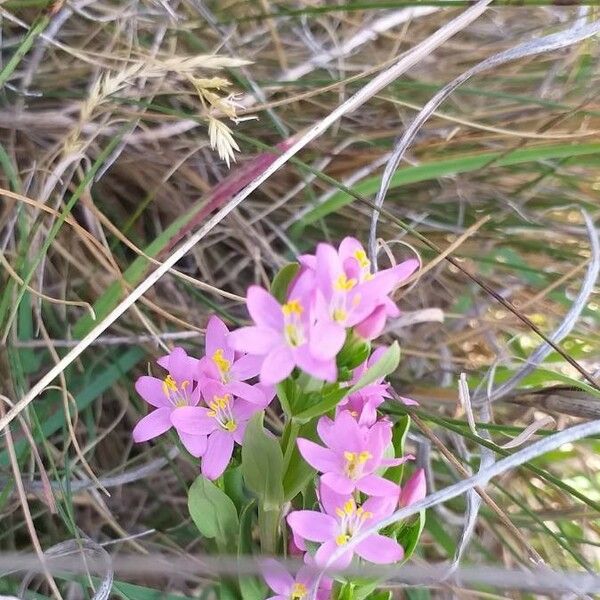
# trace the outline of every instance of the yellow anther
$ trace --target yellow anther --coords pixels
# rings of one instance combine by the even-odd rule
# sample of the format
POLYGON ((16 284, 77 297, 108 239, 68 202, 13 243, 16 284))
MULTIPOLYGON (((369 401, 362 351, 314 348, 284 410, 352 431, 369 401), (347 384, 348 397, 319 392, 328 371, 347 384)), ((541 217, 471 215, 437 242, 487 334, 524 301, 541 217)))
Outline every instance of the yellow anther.
POLYGON ((337 507, 336 507, 335 511, 337 516, 342 517, 344 517, 345 513, 344 512, 341 508, 337 507))
POLYGON ((369 519, 370 519, 373 517, 373 513, 369 511, 364 511, 361 517, 361 518, 363 521, 369 519))
POLYGON ((363 451, 358 454, 358 460, 359 464, 363 464, 367 461, 372 457, 371 453, 367 451, 363 451))
POLYGON ((301 342, 301 338, 297 326, 291 323, 287 323, 284 327, 285 336, 290 346, 295 347, 299 346, 301 342))
POLYGON ((355 500, 350 499, 345 503, 343 508, 345 513, 345 514, 350 515, 354 513, 356 509, 356 505, 354 501, 355 500))
POLYGON ((223 357, 223 349, 219 348, 213 353, 212 358, 220 372, 224 374, 228 373, 231 367, 231 362, 223 357))
POLYGON ((181 389, 185 391, 188 386, 189 386, 190 382, 189 380, 184 380, 181 384, 181 389))
POLYGON ((362 249, 360 249, 355 251, 354 256, 358 262, 361 268, 365 268, 369 267, 371 263, 370 262, 367 257, 366 252, 362 249))
POLYGON ((348 316, 347 312, 343 309, 337 308, 333 310, 333 315, 332 315, 334 320, 341 323, 345 322, 348 316))
POLYGON ((349 541, 350 537, 349 535, 345 534, 339 534, 335 539, 337 546, 341 546, 345 544, 349 541))
POLYGON ((282 311, 285 316, 288 316, 292 314, 301 315, 304 309, 302 305, 299 300, 295 299, 296 300, 289 300, 286 304, 282 305, 282 311))
POLYGON ((236 431, 237 427, 237 423, 233 420, 227 420, 229 421, 225 422, 224 427, 227 431, 232 432, 236 431))
POLYGON ((334 283, 335 289, 339 291, 349 291, 353 289, 357 283, 357 280, 353 278, 348 278, 345 274, 341 274, 334 283))
POLYGON ((169 374, 163 381, 163 390, 165 394, 165 395, 169 396, 171 391, 172 392, 177 392, 178 388, 176 383, 172 376, 169 374))
POLYGON ((344 452, 344 459, 345 457, 346 461, 351 462, 354 460, 355 454, 355 453, 347 451, 344 452))
POLYGON ((206 414, 210 417, 216 417, 217 414, 216 411, 212 410, 208 410, 206 414))
POLYGON ((306 595, 308 591, 306 586, 301 583, 294 583, 292 590, 290 600, 302 600, 306 595))

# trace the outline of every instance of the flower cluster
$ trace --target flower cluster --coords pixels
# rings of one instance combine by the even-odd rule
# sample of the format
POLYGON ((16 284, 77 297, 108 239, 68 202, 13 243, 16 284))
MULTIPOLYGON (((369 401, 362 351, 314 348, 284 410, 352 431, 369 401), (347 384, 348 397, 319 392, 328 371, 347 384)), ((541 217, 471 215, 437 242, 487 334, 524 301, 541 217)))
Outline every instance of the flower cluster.
MULTIPOLYGON (((253 285, 247 291, 247 308, 253 323, 230 332, 224 322, 214 315, 206 325, 205 354, 198 360, 177 347, 157 362, 166 371, 162 377, 140 376, 135 389, 154 409, 137 424, 133 432, 135 442, 144 442, 174 428, 186 450, 200 459, 203 482, 198 493, 211 493, 200 514, 192 515, 201 532, 210 536, 216 528, 202 520, 211 518, 207 506, 219 512, 221 503, 232 506, 214 522, 228 523, 235 508, 221 487, 210 484, 241 459, 241 471, 246 488, 240 487, 237 495, 249 492, 255 496, 259 509, 256 514, 261 546, 271 552, 289 542, 294 552, 302 554, 306 566, 293 577, 273 560, 263 577, 278 599, 302 600, 315 580, 316 569, 325 567, 346 568, 355 556, 373 563, 393 563, 406 558, 397 530, 378 531, 378 525, 398 508, 420 500, 426 492, 423 470, 419 470, 401 487, 401 465, 414 457, 402 453, 404 435, 394 437, 392 421, 381 413, 382 404, 392 396, 386 378, 397 366, 393 347, 371 349, 371 341, 382 333, 387 319, 400 313, 390 294, 418 268, 418 261, 409 260, 375 274, 360 242, 349 236, 337 247, 319 243, 314 254, 300 256, 297 264, 288 270, 283 285, 269 290, 253 285), (277 392, 284 432, 278 437, 262 428, 262 414, 277 392), (302 500, 311 488, 315 502, 307 507, 302 500), (305 478, 306 462, 313 470, 310 479, 305 478), (271 520, 275 510, 277 525, 273 528, 271 520), (235 453, 236 444, 244 447, 241 453, 235 453), (213 500, 221 493, 223 503, 213 500)), ((316 596, 321 600, 332 598, 332 579, 321 578, 316 596)))

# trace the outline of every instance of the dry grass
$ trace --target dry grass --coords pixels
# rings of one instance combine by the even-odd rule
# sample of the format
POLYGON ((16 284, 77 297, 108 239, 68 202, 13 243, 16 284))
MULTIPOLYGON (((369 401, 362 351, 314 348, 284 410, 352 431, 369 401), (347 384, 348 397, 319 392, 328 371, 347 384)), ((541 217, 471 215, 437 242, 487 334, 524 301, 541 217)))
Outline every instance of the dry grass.
MULTIPOLYGON (((163 2, 69 2, 48 18, 16 0, 3 3, 3 95, 0 113, 2 295, 0 305, 2 393, 15 402, 94 324, 88 308, 100 319, 183 239, 262 169, 278 146, 325 116, 397 56, 437 31, 459 9, 402 9, 317 12, 325 3, 163 2), (10 73, 10 60, 22 48, 28 29, 40 32, 10 73), (249 16, 292 7, 304 14, 258 19, 249 16)), ((12 438, 36 536, 29 533, 7 449, 0 449, 0 551, 32 551, 38 538, 42 548, 81 535, 112 546, 112 551, 188 556, 203 547, 187 517, 186 487, 198 471, 193 462, 170 451, 170 442, 133 447, 129 432, 143 410, 131 383, 165 347, 178 343, 199 350, 206 318, 216 310, 234 322, 245 318, 241 298, 250 282, 265 283, 281 265, 322 239, 338 240, 349 232, 367 241, 371 208, 299 165, 289 163, 228 216, 104 336, 13 424, 12 438), (64 489, 65 480, 89 481, 94 473, 112 494, 80 482, 64 489)), ((424 126, 402 163, 403 174, 387 195, 385 209, 442 249, 450 247, 459 264, 518 308, 546 333, 553 331, 570 308, 590 259, 590 245, 579 208, 598 217, 599 162, 598 43, 593 39, 564 50, 510 63, 473 80, 454 94, 424 126)), ((466 371, 473 390, 494 364, 498 382, 518 370, 539 341, 522 322, 420 240, 384 215, 377 231, 397 259, 419 252, 427 270, 400 300, 407 314, 436 306, 444 311, 446 321, 409 324, 388 334, 401 340, 404 357, 394 382, 398 391, 421 400, 419 448, 437 488, 446 486, 476 466, 479 451, 457 399, 458 375, 466 371)), ((598 440, 564 448, 506 476, 487 488, 489 503, 483 505, 463 564, 485 562, 512 568, 539 557, 556 569, 598 569, 598 440)), ((437 89, 479 61, 525 40, 565 27, 579 15, 579 8, 492 8, 361 108, 342 120, 298 155, 301 161, 372 199, 392 144, 437 89)), ((575 386, 578 373, 555 353, 508 398, 494 405, 491 437, 499 446, 548 413, 560 428, 589 415, 595 398, 585 396, 585 415, 571 396, 559 407, 527 392, 562 381, 575 386)), ((466 503, 457 500, 431 513, 417 561, 431 564, 454 556, 466 503)), ((598 290, 561 348, 590 372, 598 371, 598 290)), ((125 578, 144 587, 115 589, 121 596, 148 598, 157 590, 192 596, 199 582, 172 574, 125 578)), ((453 587, 457 597, 492 597, 489 590, 453 587)), ((19 577, 1 579, 0 593, 17 593, 19 577)), ((431 587, 434 598, 449 592, 431 587)))

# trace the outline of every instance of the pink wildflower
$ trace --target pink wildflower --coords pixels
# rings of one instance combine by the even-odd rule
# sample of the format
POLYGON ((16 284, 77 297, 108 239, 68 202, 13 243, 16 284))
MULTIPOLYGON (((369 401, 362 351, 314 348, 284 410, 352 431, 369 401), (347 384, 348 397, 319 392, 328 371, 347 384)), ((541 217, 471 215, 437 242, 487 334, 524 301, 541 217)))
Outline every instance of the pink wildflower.
POLYGON ((192 406, 179 409, 172 417, 175 426, 179 432, 195 435, 207 436, 207 447, 202 457, 201 470, 203 475, 210 479, 216 479, 223 473, 229 462, 233 453, 234 443, 241 444, 243 439, 247 423, 253 414, 259 411, 262 407, 234 397, 227 393, 223 385, 215 381, 206 381, 201 392, 208 407, 192 406))
MULTIPOLYGON (((317 573, 314 566, 308 565, 301 567, 294 578, 280 563, 270 559, 265 566, 263 576, 266 583, 276 594, 266 600, 304 600, 308 595, 315 582, 317 573)), ((332 579, 327 577, 322 577, 320 581, 316 594, 316 600, 326 600, 330 597, 332 586, 332 579)))
MULTIPOLYGON (((155 409, 139 421, 133 431, 133 439, 137 442, 143 442, 155 438, 168 430, 174 425, 173 420, 175 413, 185 407, 193 407, 197 405, 200 399, 200 387, 193 384, 193 375, 198 361, 188 356, 182 348, 174 348, 170 354, 158 362, 168 370, 168 375, 163 379, 150 376, 142 376, 136 381, 135 388, 142 398, 155 409)), ((184 445, 193 456, 200 456, 206 448, 206 440, 201 436, 178 432, 181 440, 184 445)))
POLYGON ((420 468, 410 477, 402 487, 399 500, 399 507, 405 507, 411 505, 423 499, 426 495, 426 481, 424 469, 420 468))
MULTIPOLYGON (((296 366, 317 378, 329 381, 335 381, 337 372, 334 357, 337 350, 330 348, 330 352, 322 352, 321 355, 329 354, 327 358, 316 359, 309 350, 309 338, 311 334, 310 307, 310 298, 293 295, 283 306, 270 294, 258 286, 250 286, 247 295, 247 308, 256 325, 241 328, 229 334, 228 340, 231 347, 237 350, 264 357, 260 373, 260 382, 267 385, 275 384, 286 378, 296 366)), ((329 347, 329 340, 325 338, 320 340, 324 347, 329 347)))
POLYGON ((396 562, 402 559, 404 555, 403 548, 394 540, 377 533, 371 534, 353 547, 344 552, 344 547, 365 528, 375 525, 393 512, 397 501, 397 496, 385 497, 371 497, 359 507, 352 496, 337 494, 325 485, 321 485, 319 497, 322 511, 302 510, 292 512, 287 516, 287 521, 295 536, 309 541, 321 543, 314 557, 316 564, 322 567, 328 566, 343 569, 349 565, 355 553, 365 560, 379 564, 387 564, 396 562), (341 556, 330 564, 331 556, 342 550, 341 556))
MULTIPOLYGON (((390 395, 388 392, 389 384, 385 382, 383 377, 376 380, 355 393, 350 395, 339 403, 337 409, 338 413, 344 410, 348 410, 358 421, 359 425, 371 426, 377 419, 377 409, 390 395)), ((375 364, 386 351, 386 347, 378 347, 366 361, 354 369, 351 384, 357 383, 367 370, 375 364)))
POLYGON ((392 440, 391 423, 380 420, 370 427, 360 426, 348 411, 341 411, 333 421, 327 417, 321 417, 316 427, 321 439, 325 444, 325 448, 307 439, 298 438, 297 442, 300 453, 309 464, 323 474, 321 478, 322 483, 343 494, 349 494, 357 489, 363 493, 378 496, 397 496, 399 492, 398 486, 374 472, 384 467, 397 465, 413 457, 409 456, 397 459, 384 459, 384 453, 392 440))
POLYGON ((228 342, 229 330, 223 321, 216 316, 212 316, 207 324, 205 340, 205 346, 206 356, 199 361, 199 375, 201 379, 213 379, 221 382, 228 393, 253 403, 262 404, 265 400, 264 390, 256 385, 250 385, 245 381, 258 375, 261 367, 262 360, 259 356, 235 354, 234 349, 230 347, 228 342))

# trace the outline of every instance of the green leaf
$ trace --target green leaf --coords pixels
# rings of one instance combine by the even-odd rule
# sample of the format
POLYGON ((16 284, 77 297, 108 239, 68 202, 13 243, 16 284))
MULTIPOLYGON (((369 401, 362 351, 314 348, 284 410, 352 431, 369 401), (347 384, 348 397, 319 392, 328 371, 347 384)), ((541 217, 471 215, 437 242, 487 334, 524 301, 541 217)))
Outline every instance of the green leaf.
POLYGON ((387 376, 395 371, 398 366, 400 359, 400 348, 398 342, 394 342, 385 352, 378 361, 367 370, 355 385, 350 388, 346 393, 349 395, 354 393, 369 385, 379 379, 387 376))
POLYGON ((341 388, 335 387, 321 394, 311 394, 302 399, 308 400, 309 407, 294 415, 294 419, 301 423, 306 423, 308 421, 324 414, 336 407, 339 402, 348 394, 348 388, 341 388), (323 398, 320 401, 314 402, 317 397, 323 398))
POLYGON ((370 342, 354 334, 350 331, 344 344, 344 345, 338 354, 336 361, 338 367, 344 367, 350 370, 354 369, 363 363, 368 358, 371 348, 370 342))
MULTIPOLYGON (((409 415, 404 415, 395 421, 392 432, 392 445, 393 443, 395 457, 402 457, 404 454, 404 448, 405 442, 410 426, 411 421, 409 415)), ((400 484, 402 480, 405 465, 401 464, 387 469, 384 475, 386 478, 396 483, 400 484)))
MULTIPOLYGON (((393 176, 390 183, 390 189, 413 183, 435 179, 454 174, 475 171, 493 162, 493 168, 515 165, 530 162, 558 158, 569 158, 600 153, 600 143, 579 144, 565 143, 566 144, 541 146, 516 150, 509 153, 503 151, 481 152, 472 155, 462 156, 433 161, 415 166, 399 169, 393 176)), ((298 236, 305 226, 315 222, 333 212, 352 202, 355 198, 344 191, 338 191, 325 202, 317 206, 307 213, 291 230, 292 236, 298 236)), ((381 176, 375 176, 361 181, 353 187, 354 191, 365 197, 372 196, 380 188, 381 176)))
MULTIPOLYGON (((255 500, 253 500, 245 506, 240 515, 240 522, 238 544, 238 558, 247 555, 253 554, 252 533, 255 511, 255 500)), ((266 588, 257 577, 247 576, 243 576, 238 579, 239 587, 243 600, 263 600, 266 596, 266 588)))
POLYGON ((238 516, 234 503, 224 492, 208 479, 200 475, 191 486, 188 496, 188 506, 191 517, 201 534, 208 538, 215 539, 221 551, 232 547, 232 542, 237 539, 239 526, 238 516))
MULTIPOLYGON (((284 496, 285 502, 290 501, 298 495, 308 484, 314 476, 316 472, 302 457, 299 452, 297 445, 294 445, 286 472, 283 480, 284 496)), ((313 420, 302 426, 299 431, 298 436, 314 441, 316 441, 317 436, 316 431, 316 421, 313 420)))
POLYGON ((417 518, 406 524, 405 523, 396 536, 397 541, 404 547, 404 557, 403 561, 407 561, 412 555, 417 545, 425 525, 426 516, 425 515, 425 510, 421 510, 419 513, 417 518))
POLYGON ((242 448, 242 471, 246 485, 257 497, 262 507, 266 510, 279 510, 283 502, 284 495, 283 488, 283 454, 277 439, 266 432, 263 426, 264 412, 259 412, 249 422, 245 433, 242 448))
POLYGON ((281 303, 285 302, 289 285, 297 273, 300 267, 299 263, 290 263, 281 268, 274 278, 271 285, 271 294, 281 303))

